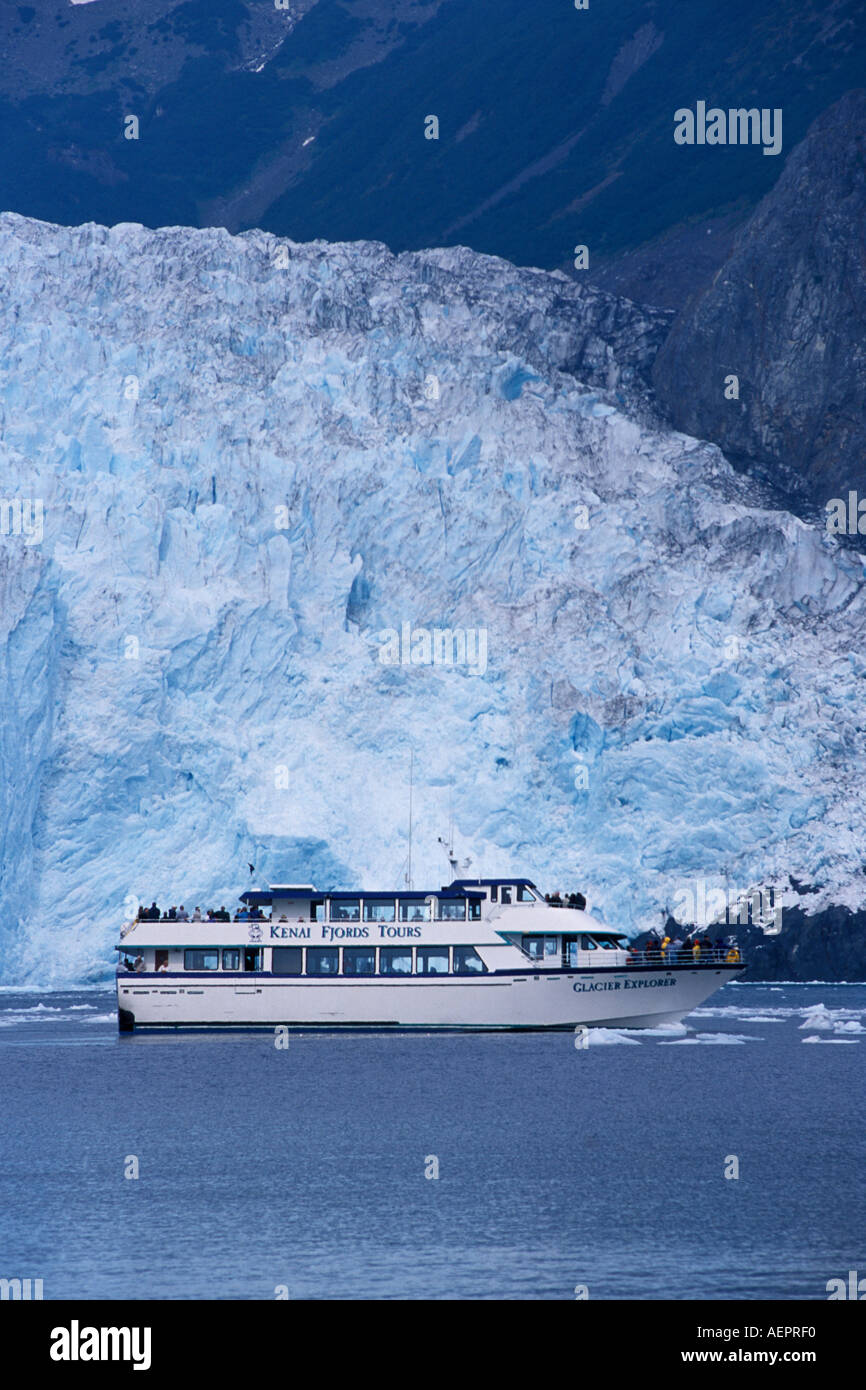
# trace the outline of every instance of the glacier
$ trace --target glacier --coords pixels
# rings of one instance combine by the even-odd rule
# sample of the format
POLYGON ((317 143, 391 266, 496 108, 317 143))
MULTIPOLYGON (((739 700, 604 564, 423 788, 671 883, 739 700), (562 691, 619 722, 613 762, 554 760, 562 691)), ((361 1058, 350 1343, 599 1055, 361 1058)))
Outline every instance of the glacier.
POLYGON ((661 427, 644 382, 667 319, 569 280, 459 248, 392 255, 382 243, 296 244, 263 233, 132 226, 60 228, 7 213, 0 218, 0 980, 60 986, 108 977, 119 925, 139 901, 232 906, 243 889, 282 880, 383 889, 406 883, 410 757, 414 763, 413 883, 431 888, 451 877, 439 840, 451 825, 464 876, 526 874, 546 889, 581 889, 604 920, 628 932, 651 926, 696 879, 735 885, 813 883, 822 902, 863 906, 864 559, 779 507, 711 445, 661 427), (382 661, 383 634, 403 628, 486 633, 487 665, 382 661), (39 503, 44 534, 13 524, 22 504, 39 503))

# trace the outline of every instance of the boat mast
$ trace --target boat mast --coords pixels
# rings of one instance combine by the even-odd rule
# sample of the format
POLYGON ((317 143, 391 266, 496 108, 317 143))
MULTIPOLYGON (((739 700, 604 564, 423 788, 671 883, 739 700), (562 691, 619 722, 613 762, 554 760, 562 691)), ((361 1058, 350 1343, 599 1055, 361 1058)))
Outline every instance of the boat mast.
POLYGON ((406 882, 409 889, 413 889, 412 868, 412 847, 413 825, 413 784, 414 762, 414 748, 410 752, 409 810, 408 839, 408 867, 406 877, 406 882))

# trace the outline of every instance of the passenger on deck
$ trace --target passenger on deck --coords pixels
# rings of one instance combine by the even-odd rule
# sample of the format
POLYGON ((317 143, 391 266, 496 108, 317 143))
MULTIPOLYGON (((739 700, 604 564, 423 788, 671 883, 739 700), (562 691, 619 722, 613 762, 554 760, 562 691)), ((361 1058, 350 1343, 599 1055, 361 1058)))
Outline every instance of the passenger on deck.
POLYGON ((230 915, 223 904, 221 906, 217 920, 225 922, 229 922, 231 919, 230 915))
POLYGON ((185 922, 189 921, 189 916, 185 909, 184 905, 180 905, 177 915, 177 920, 185 922))
POLYGON ((191 920, 194 922, 202 922, 202 916, 201 911, 199 906, 195 906, 192 918, 191 920))
POLYGON ((143 955, 139 953, 135 960, 133 968, 136 972, 141 972, 145 970, 145 967, 143 955))
POLYGON ((700 939, 696 937, 692 947, 692 954, 694 962, 698 962, 700 959, 702 949, 700 939))
POLYGON ((692 953, 693 943, 691 936, 687 936, 684 941, 680 953, 680 959, 685 961, 689 959, 692 953))
POLYGON ((168 969, 168 963, 167 959, 161 962, 159 966, 157 966, 157 973, 167 973, 168 969))
POLYGON ((160 911, 155 901, 154 901, 148 911, 147 916, 148 920, 159 920, 160 916, 160 911))
POLYGON ((668 960, 668 952, 671 942, 670 936, 666 934, 662 940, 661 945, 661 955, 664 960, 668 960))
POLYGON ((670 943, 668 958, 673 961, 681 958, 682 948, 683 943, 681 938, 677 937, 670 943))
POLYGON ((740 953, 735 943, 727 952, 725 959, 727 963, 738 963, 740 960, 740 953))

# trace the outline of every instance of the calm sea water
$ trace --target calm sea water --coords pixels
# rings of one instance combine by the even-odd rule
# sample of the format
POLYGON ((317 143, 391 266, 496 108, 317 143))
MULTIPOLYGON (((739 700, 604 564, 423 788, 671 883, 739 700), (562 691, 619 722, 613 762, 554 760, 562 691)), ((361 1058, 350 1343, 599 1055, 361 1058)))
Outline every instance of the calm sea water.
POLYGON ((0 1276, 44 1279, 44 1298, 270 1299, 285 1285, 291 1298, 574 1298, 576 1285, 587 1285, 590 1299, 826 1298, 826 1280, 866 1268, 864 1169, 866 986, 728 986, 677 1028, 648 1034, 596 1031, 583 1051, 570 1035, 293 1035, 285 1051, 268 1034, 117 1035, 112 993, 0 994, 0 1276), (724 1178, 731 1155, 739 1162, 739 1179, 724 1178))

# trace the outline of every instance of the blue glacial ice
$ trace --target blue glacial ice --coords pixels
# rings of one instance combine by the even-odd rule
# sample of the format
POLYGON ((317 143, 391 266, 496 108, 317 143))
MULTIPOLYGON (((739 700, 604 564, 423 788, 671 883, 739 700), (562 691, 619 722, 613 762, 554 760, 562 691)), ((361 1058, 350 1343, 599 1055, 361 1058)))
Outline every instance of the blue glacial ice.
POLYGON ((576 376, 568 364, 595 351, 613 383, 642 324, 637 309, 613 356, 580 319, 592 297, 570 281, 457 249, 392 256, 380 243, 302 245, 218 230, 58 228, 7 214, 0 219, 0 503, 38 499, 44 508, 44 536, 14 534, 14 506, 0 513, 0 841, 0 978, 61 983, 98 979, 131 902, 233 905, 240 890, 276 879, 379 889, 404 883, 410 751, 415 759, 414 883, 433 887, 450 877, 438 840, 453 819, 457 855, 472 875, 525 873, 547 888, 583 889, 593 910, 625 931, 654 924, 684 883, 727 875, 733 884, 817 882, 826 901, 863 903, 864 594, 861 559, 786 512, 775 511, 714 447, 655 425, 637 397, 576 376), (474 675, 465 664, 383 664, 382 634, 402 626, 487 631, 487 669, 474 675))

